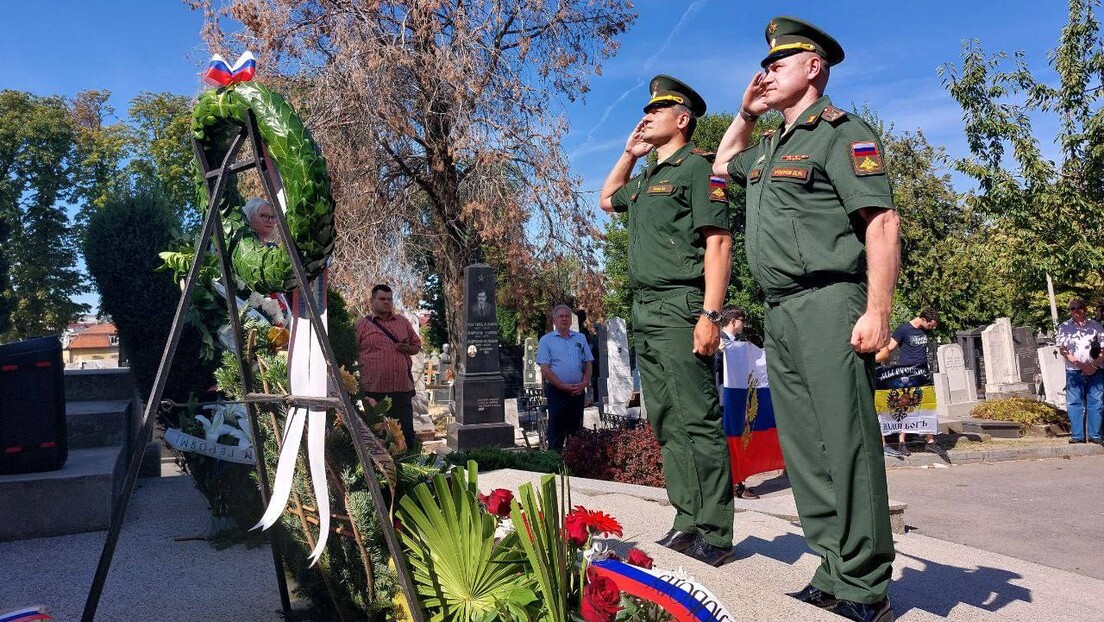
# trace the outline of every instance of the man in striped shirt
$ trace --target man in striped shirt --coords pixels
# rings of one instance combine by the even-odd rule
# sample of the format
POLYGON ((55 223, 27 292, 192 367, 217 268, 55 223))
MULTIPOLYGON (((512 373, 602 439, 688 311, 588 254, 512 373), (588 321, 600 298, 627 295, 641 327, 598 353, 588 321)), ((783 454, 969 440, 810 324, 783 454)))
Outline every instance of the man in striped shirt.
POLYGON ((362 318, 356 324, 361 386, 364 395, 378 401, 390 396, 393 405, 387 415, 398 420, 402 428, 407 448, 413 448, 415 441, 413 425, 412 399, 415 392, 414 382, 411 374, 411 357, 420 353, 422 344, 418 332, 406 319, 394 313, 393 292, 387 284, 379 284, 373 288, 370 302, 371 316, 362 318))

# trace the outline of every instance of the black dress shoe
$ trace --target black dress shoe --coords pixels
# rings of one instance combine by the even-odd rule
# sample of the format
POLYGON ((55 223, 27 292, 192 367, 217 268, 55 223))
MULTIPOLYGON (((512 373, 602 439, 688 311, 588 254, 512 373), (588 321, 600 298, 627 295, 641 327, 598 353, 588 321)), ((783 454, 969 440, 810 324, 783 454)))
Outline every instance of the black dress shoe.
POLYGON ((731 561, 735 558, 735 552, 732 546, 726 548, 714 546, 699 538, 694 546, 685 552, 685 554, 714 567, 719 567, 731 561))
POLYGON ((800 591, 786 594, 802 602, 826 609, 832 607, 837 604, 838 600, 835 596, 819 589, 810 584, 800 591))
POLYGON ((835 606, 828 609, 832 613, 857 622, 893 622, 895 618, 888 597, 879 603, 867 604, 839 599, 835 606))
POLYGON ((684 532, 672 529, 664 537, 656 542, 660 545, 678 552, 684 552, 694 544, 697 538, 696 534, 692 532, 684 532))

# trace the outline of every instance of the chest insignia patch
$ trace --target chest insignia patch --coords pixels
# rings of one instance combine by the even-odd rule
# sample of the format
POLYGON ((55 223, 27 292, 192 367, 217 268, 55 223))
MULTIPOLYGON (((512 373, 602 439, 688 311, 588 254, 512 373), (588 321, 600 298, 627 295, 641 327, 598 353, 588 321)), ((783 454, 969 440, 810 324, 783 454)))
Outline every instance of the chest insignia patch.
POLYGON ((780 156, 781 161, 800 161, 807 160, 811 157, 806 154, 788 154, 780 156))
POLYGON ((750 182, 755 182, 760 178, 761 174, 761 169, 756 168, 749 172, 748 178, 750 182))
POLYGON ((648 195, 659 194, 669 194, 674 191, 674 186, 671 184, 657 184, 655 185, 648 186, 646 191, 648 195))
POLYGON ((774 167, 771 172, 771 178, 783 178, 801 180, 803 181, 808 179, 810 171, 804 168, 784 167, 774 167))
POLYGON ((853 142, 850 146, 854 172, 856 176, 863 176, 884 173, 884 166, 880 152, 876 143, 872 141, 864 142, 853 142))
POLYGON ((727 202, 725 191, 727 184, 724 177, 716 176, 710 176, 710 201, 716 201, 727 202))

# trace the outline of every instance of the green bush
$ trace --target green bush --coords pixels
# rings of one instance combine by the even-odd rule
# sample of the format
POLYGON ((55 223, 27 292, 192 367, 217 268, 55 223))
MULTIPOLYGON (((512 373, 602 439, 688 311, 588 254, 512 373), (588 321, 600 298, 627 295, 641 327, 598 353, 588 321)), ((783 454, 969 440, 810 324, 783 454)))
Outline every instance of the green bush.
MULTIPOLYGON (((178 223, 173 211, 162 196, 150 191, 113 197, 90 217, 84 247, 86 266, 100 294, 100 310, 111 317, 118 330, 121 351, 128 361, 143 396, 148 396, 154 382, 181 292, 169 273, 155 271, 162 264, 158 254, 173 245, 178 223)), ((201 393, 212 384, 212 374, 215 361, 204 363, 201 356, 202 339, 194 328, 185 325, 163 397, 185 402, 190 395, 201 393)))
POLYGON ((1014 422, 1029 425, 1068 424, 1069 420, 1065 412, 1050 404, 1028 398, 1015 397, 1001 399, 986 400, 972 409, 971 414, 974 418, 1014 422))
POLYGON ((562 473, 564 466, 563 460, 558 453, 547 451, 526 451, 508 450, 497 448, 482 448, 461 452, 453 452, 446 455, 445 459, 449 464, 463 466, 469 461, 475 461, 479 466, 479 471, 484 473, 499 469, 508 468, 545 473, 562 473))

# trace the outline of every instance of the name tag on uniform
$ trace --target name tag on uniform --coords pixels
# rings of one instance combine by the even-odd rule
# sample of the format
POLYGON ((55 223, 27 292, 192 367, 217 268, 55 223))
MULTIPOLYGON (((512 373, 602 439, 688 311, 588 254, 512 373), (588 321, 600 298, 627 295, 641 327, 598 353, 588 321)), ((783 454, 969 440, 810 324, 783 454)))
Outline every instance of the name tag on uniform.
POLYGON ((794 179, 803 181, 808 179, 809 175, 809 169, 793 167, 777 167, 771 170, 771 178, 777 178, 794 179))
POLYGON ((673 192, 674 188, 674 184, 655 184, 647 187, 646 194, 669 194, 673 192))

